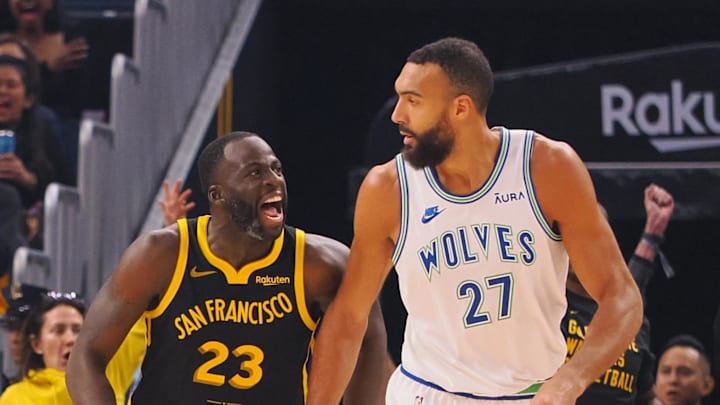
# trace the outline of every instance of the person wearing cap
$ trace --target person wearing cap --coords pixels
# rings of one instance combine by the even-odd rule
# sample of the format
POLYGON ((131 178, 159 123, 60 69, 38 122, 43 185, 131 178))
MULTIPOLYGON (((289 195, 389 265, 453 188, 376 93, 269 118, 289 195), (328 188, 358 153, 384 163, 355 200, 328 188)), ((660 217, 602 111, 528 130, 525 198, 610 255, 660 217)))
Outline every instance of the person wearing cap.
POLYGON ((27 285, 22 285, 14 298, 9 301, 9 306, 6 314, 0 320, 0 326, 5 330, 6 336, 6 346, 5 350, 9 355, 3 360, 2 369, 2 384, 0 391, 4 390, 8 385, 19 380, 19 370, 22 365, 23 331, 23 327, 25 319, 29 313, 40 300, 43 294, 47 292, 45 288, 27 285))

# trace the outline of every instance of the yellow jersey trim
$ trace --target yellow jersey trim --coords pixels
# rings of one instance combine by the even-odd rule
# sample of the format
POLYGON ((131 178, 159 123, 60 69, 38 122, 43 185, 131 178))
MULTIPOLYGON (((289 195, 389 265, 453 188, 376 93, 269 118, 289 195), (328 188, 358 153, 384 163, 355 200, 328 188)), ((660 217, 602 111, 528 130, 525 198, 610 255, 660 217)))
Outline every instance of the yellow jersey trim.
POLYGON ((198 243, 203 254, 210 264, 219 269, 225 276, 228 284, 247 284, 250 277, 253 273, 274 263, 278 258, 282 249, 284 238, 284 229, 275 241, 269 254, 263 258, 246 264, 237 270, 230 263, 223 259, 216 256, 211 250, 208 242, 207 233, 208 224, 210 219, 209 215, 198 217, 197 226, 197 235, 198 243))
POLYGON ((316 321, 312 319, 308 309, 305 297, 304 274, 305 237, 305 232, 299 229, 296 229, 295 262, 295 281, 294 286, 298 310, 302 320, 309 330, 314 331, 316 327, 316 321))
POLYGON ((315 331, 313 331, 306 355, 306 358, 302 368, 303 386, 304 402, 307 403, 307 398, 309 390, 309 378, 308 365, 312 356, 314 350, 315 336, 315 331))
MULTIPOLYGON (((156 308, 145 312, 145 316, 150 319, 159 317, 168 307, 174 298, 181 285, 184 275, 187 263, 189 246, 189 239, 187 219, 182 218, 177 221, 180 240, 180 247, 177 260, 172 279, 165 293, 156 308)), ((150 324, 147 328, 150 329, 150 324)))

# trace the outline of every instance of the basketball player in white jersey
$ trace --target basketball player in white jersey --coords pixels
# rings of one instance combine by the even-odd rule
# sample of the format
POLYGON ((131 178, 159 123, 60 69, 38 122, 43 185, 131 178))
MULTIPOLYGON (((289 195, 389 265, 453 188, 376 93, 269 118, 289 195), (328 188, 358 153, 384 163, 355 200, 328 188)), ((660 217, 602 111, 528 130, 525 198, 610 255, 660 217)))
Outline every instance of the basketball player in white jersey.
POLYGON ((401 295, 408 312, 401 364, 390 379, 385 400, 391 405, 501 404, 570 405, 624 350, 640 328, 643 303, 608 224, 599 211, 591 178, 572 147, 530 131, 488 127, 485 115, 493 85, 492 72, 483 53, 474 43, 452 37, 426 45, 411 54, 394 85, 399 98, 392 116, 404 141, 403 151, 395 159, 372 169, 362 183, 355 208, 354 235, 346 276, 337 297, 324 318, 314 356, 310 380, 309 405, 337 404, 351 376, 371 307, 393 265, 398 274, 401 295), (565 289, 569 257, 580 281, 598 305, 583 347, 563 366, 566 348, 560 326, 566 308, 565 289))

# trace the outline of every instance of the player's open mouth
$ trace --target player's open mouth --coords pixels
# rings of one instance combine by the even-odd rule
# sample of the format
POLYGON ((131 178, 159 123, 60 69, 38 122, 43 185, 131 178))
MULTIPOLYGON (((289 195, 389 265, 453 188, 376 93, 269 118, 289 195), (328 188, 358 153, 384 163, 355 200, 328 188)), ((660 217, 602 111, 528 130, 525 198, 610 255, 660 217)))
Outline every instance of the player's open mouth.
POLYGON ((281 196, 276 194, 265 199, 261 204, 260 208, 262 215, 269 224, 271 225, 275 224, 280 225, 283 223, 284 218, 283 201, 281 196))

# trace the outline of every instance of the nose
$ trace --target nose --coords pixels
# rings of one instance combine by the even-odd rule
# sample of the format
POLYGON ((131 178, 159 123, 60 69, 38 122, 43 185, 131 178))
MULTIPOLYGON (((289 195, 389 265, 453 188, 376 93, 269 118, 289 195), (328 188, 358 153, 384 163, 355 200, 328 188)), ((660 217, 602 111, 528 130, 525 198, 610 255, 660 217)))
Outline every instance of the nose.
POLYGON ((63 337, 65 344, 71 347, 74 346, 79 334, 79 330, 67 329, 69 330, 66 330, 63 337))
POLYGON ((265 184, 272 185, 270 186, 276 187, 285 183, 284 177, 281 172, 274 170, 273 168, 269 168, 266 172, 264 179, 265 184))
POLYGON ((391 121, 395 123, 396 124, 405 124, 407 123, 405 118, 404 115, 402 103, 402 100, 399 98, 395 105, 395 106, 391 115, 391 121))

